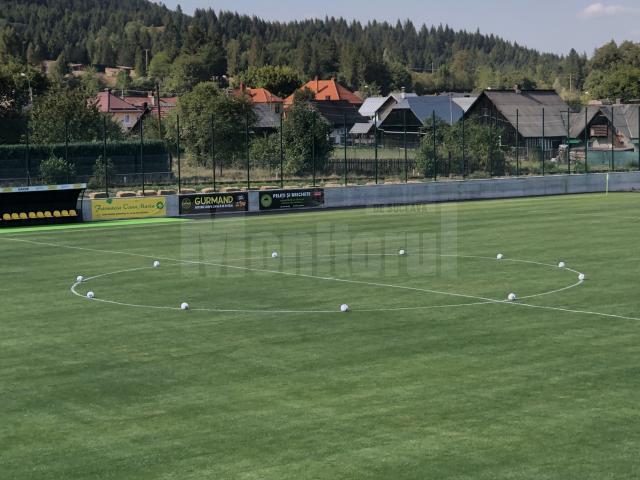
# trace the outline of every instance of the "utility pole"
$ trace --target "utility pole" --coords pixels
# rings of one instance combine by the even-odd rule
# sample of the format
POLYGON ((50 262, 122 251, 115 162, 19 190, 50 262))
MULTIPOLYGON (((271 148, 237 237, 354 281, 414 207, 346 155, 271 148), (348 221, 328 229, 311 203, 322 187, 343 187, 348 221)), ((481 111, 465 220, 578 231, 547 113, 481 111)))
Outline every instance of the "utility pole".
POLYGON ((145 53, 145 76, 148 76, 148 57, 149 49, 144 49, 145 53))
POLYGON ((160 92, 159 85, 160 84, 156 83, 156 97, 157 109, 158 127, 158 131, 159 139, 162 139, 162 124, 161 117, 160 92))

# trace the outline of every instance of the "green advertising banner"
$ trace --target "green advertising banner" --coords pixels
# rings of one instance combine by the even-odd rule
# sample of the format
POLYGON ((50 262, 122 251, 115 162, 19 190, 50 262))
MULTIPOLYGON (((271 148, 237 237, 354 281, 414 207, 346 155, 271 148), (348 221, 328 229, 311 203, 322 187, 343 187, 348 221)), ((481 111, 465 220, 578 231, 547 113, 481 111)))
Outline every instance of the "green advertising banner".
POLYGON ((324 205, 324 189, 320 188, 309 188, 311 189, 280 190, 266 191, 260 192, 259 199, 259 210, 299 209, 310 208, 322 208, 324 205))

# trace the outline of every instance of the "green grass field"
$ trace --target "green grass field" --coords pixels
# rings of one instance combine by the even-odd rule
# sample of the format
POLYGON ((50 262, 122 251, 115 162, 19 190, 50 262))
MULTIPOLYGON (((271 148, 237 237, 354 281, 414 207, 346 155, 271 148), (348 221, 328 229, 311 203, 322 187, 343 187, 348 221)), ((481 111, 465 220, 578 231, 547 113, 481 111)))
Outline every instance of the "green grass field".
POLYGON ((326 212, 48 231, 0 232, 0 479, 563 479, 638 479, 640 474, 640 195, 634 194, 576 196, 326 212), (504 302, 510 291, 519 294, 519 302, 504 302), (70 291, 78 274, 87 280, 70 291), (349 313, 338 312, 342 302, 352 307, 349 313), (578 283, 577 272, 585 272, 587 281, 578 283), (185 300, 192 310, 178 309, 185 300), (83 297, 91 289, 95 300, 83 297))

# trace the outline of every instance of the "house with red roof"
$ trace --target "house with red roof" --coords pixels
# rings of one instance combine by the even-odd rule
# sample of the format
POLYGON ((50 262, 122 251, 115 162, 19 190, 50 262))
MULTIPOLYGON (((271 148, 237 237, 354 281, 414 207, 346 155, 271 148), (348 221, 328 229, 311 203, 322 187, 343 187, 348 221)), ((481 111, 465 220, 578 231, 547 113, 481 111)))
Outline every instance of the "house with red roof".
POLYGON ((253 104, 267 104, 282 105, 284 101, 283 99, 273 94, 268 90, 264 88, 253 88, 247 87, 241 83, 240 88, 232 90, 232 94, 239 97, 246 96, 250 99, 253 104))
MULTIPOLYGON (((358 96, 345 87, 341 85, 333 78, 329 80, 320 80, 316 77, 315 79, 308 82, 299 89, 299 91, 310 90, 314 95, 315 102, 330 101, 344 101, 359 108, 364 101, 358 96)), ((284 100, 285 107, 290 106, 294 100, 295 92, 284 100)))
POLYGON ((144 109, 130 103, 112 94, 108 89, 98 93, 95 99, 95 104, 100 112, 110 114, 122 127, 123 131, 130 131, 137 123, 139 119, 144 113, 144 109))
POLYGON ((230 90, 231 94, 237 97, 244 97, 249 99, 257 116, 257 123, 254 127, 258 129, 271 130, 278 128, 280 121, 280 116, 284 102, 283 99, 273 94, 268 90, 264 88, 250 88, 241 83, 240 88, 230 90))
MULTIPOLYGON (((150 92, 145 96, 125 96, 123 100, 137 107, 143 111, 148 110, 153 114, 157 115, 158 107, 158 97, 151 92, 150 92)), ((177 97, 159 97, 159 108, 161 117, 164 118, 177 106, 177 97)))

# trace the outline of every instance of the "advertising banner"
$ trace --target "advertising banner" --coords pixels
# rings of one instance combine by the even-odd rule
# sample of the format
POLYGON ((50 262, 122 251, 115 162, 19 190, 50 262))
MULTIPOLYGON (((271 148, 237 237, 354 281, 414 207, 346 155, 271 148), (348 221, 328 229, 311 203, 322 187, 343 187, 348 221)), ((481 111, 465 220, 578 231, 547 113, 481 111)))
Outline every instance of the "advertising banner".
POLYGON ((165 197, 153 196, 147 197, 131 197, 121 198, 95 199, 91 201, 92 216, 92 220, 105 220, 126 219, 141 218, 162 217, 167 215, 166 202, 165 197))
POLYGON ((324 189, 320 188, 309 188, 311 189, 277 190, 260 192, 259 198, 260 202, 259 209, 264 210, 293 209, 312 208, 321 208, 324 204, 324 189))
POLYGON ((248 208, 248 196, 246 192, 229 192, 227 193, 210 193, 190 194, 180 195, 179 202, 179 211, 180 215, 212 214, 218 212, 246 211, 248 208))

